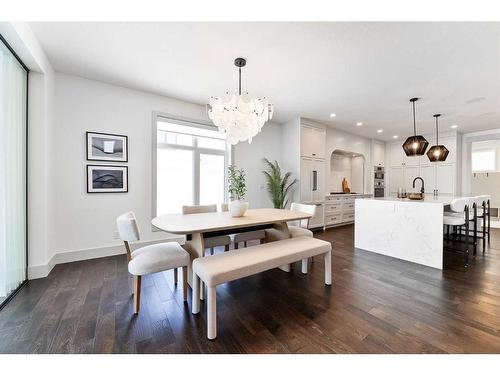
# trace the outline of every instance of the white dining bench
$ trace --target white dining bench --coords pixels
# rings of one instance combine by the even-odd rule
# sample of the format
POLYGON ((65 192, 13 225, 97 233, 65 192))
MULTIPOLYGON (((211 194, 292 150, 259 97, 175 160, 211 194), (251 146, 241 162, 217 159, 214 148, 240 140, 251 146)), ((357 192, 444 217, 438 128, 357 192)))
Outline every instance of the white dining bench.
POLYGON ((325 241, 308 237, 299 237, 258 245, 232 252, 227 252, 208 257, 198 258, 194 260, 192 265, 193 275, 192 314, 197 314, 200 310, 200 299, 199 278, 203 281, 207 287, 207 339, 215 339, 217 335, 216 320, 216 286, 234 280, 242 278, 281 266, 319 255, 324 254, 325 284, 330 286, 332 282, 331 265, 331 244, 325 241))

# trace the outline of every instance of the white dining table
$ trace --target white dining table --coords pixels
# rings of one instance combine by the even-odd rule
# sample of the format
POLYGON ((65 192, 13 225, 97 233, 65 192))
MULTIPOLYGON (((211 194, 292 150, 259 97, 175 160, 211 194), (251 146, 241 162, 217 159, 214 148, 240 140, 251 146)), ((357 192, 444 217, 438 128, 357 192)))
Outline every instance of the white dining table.
MULTIPOLYGON (((262 229, 275 228, 284 232, 286 237, 289 237, 288 222, 311 218, 311 215, 307 213, 282 209, 260 208, 262 209, 249 209, 243 217, 232 217, 229 212, 220 212, 189 214, 168 214, 155 217, 152 221, 152 225, 160 230, 170 233, 182 235, 186 235, 186 241, 183 247, 190 255, 191 261, 188 266, 189 275, 188 280, 189 285, 192 286, 192 275, 191 264, 194 259, 205 256, 204 238, 211 237, 262 229)), ((285 265, 282 269, 289 272, 289 266, 285 265)))

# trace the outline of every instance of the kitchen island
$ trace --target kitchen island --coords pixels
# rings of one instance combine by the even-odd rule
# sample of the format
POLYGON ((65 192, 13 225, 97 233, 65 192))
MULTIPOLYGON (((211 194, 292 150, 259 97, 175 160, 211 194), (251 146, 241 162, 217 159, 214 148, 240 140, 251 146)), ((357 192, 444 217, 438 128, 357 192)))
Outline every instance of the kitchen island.
POLYGON ((439 269, 443 269, 443 214, 445 206, 449 205, 453 197, 436 197, 429 196, 422 200, 413 200, 388 197, 383 198, 355 199, 355 247, 361 249, 424 265, 439 269))

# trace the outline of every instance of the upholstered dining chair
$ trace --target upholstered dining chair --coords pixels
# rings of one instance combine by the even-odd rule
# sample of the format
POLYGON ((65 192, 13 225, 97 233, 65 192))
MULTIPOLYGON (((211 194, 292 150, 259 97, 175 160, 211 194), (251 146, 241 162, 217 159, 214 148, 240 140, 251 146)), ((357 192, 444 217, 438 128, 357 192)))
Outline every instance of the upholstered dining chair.
MULTIPOLYGON (((228 236, 224 235, 222 236, 210 237, 204 238, 204 243, 205 249, 210 249, 210 254, 213 255, 214 253, 214 248, 220 246, 224 246, 224 251, 228 251, 232 239, 228 236)), ((182 213, 186 215, 189 214, 204 213, 217 212, 217 204, 211 205, 204 205, 182 206, 182 213)))
POLYGON ((138 314, 140 307, 141 285, 141 280, 142 276, 172 269, 174 270, 174 283, 177 284, 177 269, 182 267, 183 273, 183 295, 184 301, 187 301, 187 267, 190 260, 189 254, 176 242, 159 243, 146 246, 131 250, 130 242, 141 240, 136 218, 134 212, 128 212, 116 218, 117 227, 120 238, 124 243, 127 254, 128 262, 128 272, 134 276, 134 314, 138 314))
MULTIPOLYGON (((309 225, 310 219, 304 219, 296 223, 291 223, 288 227, 291 238, 300 237, 313 237, 312 231, 308 229, 309 225)), ((265 241, 268 242, 276 241, 286 239, 285 234, 281 231, 277 229, 272 228, 265 230, 265 241)), ((303 212, 314 216, 316 212, 316 205, 302 204, 293 202, 291 205, 291 210, 296 211, 303 212)))
MULTIPOLYGON (((229 235, 234 245, 234 249, 238 249, 240 243, 243 243, 245 248, 247 245, 247 241, 258 240, 261 245, 264 241, 265 235, 265 230, 256 230, 252 231, 244 232, 229 235)), ((228 204, 224 203, 221 206, 221 212, 228 212, 228 204)))
MULTIPOLYGON (((296 223, 291 223, 288 227, 289 233, 291 238, 302 237, 313 237, 313 232, 308 229, 309 225, 310 219, 304 219, 296 223)), ((275 228, 265 229, 265 242, 271 242, 276 241, 283 240, 287 238, 285 234, 281 231, 275 228)), ((316 212, 316 206, 314 205, 304 204, 293 202, 291 204, 291 210, 296 211, 303 212, 314 216, 316 212)), ((308 258, 302 260, 302 273, 306 274, 308 271, 308 258)))

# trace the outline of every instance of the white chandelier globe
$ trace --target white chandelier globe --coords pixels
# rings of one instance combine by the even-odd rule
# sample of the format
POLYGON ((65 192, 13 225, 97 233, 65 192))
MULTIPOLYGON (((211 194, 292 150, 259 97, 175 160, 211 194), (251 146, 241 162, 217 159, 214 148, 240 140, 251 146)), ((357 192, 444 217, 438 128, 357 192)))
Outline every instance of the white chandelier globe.
POLYGON ((254 136, 258 134, 266 122, 272 119, 274 107, 266 98, 251 98, 248 94, 238 95, 232 95, 226 94, 223 98, 211 97, 207 108, 208 116, 218 128, 220 132, 225 133, 228 142, 233 145, 246 140, 251 143, 254 136))

